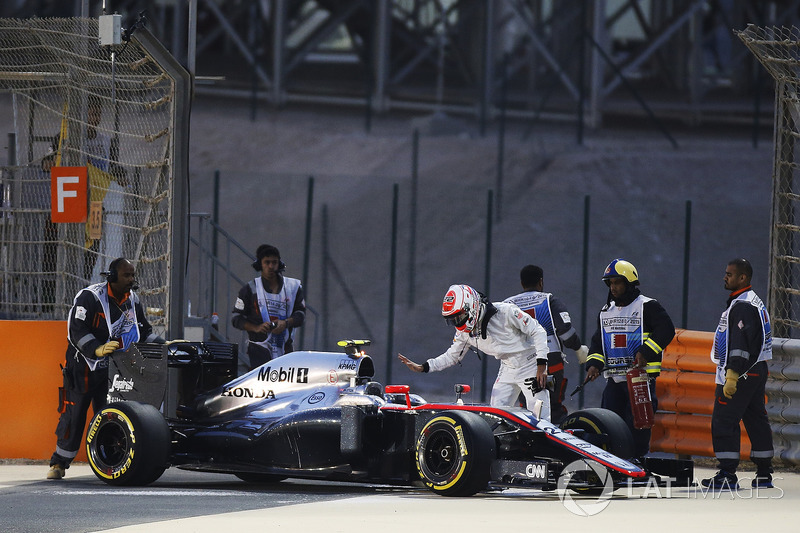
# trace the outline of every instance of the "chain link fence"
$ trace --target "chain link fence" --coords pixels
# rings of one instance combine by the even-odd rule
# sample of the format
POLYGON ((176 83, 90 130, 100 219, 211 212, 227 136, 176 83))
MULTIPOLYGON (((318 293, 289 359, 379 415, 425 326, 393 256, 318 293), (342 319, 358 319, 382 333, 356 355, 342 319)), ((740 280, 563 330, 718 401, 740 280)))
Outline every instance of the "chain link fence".
POLYGON ((88 284, 102 281, 101 274, 115 257, 129 257, 136 266, 139 289, 154 325, 167 327, 169 298, 169 271, 172 258, 170 243, 174 213, 172 184, 176 178, 176 111, 179 107, 174 76, 163 67, 141 39, 135 38, 113 47, 98 44, 98 19, 0 19, 0 93, 9 93, 14 119, 8 135, 8 153, 0 185, 0 317, 19 319, 63 319, 76 292, 88 284), (87 223, 52 223, 51 218, 51 167, 86 166, 88 177, 87 223))
POLYGON ((798 141, 800 134, 800 29, 793 27, 759 27, 749 24, 746 29, 736 33, 776 81, 775 148, 773 172, 773 201, 771 218, 770 273, 768 308, 773 322, 774 337, 790 338, 800 327, 800 224, 798 220, 800 204, 800 183, 798 179, 798 141))

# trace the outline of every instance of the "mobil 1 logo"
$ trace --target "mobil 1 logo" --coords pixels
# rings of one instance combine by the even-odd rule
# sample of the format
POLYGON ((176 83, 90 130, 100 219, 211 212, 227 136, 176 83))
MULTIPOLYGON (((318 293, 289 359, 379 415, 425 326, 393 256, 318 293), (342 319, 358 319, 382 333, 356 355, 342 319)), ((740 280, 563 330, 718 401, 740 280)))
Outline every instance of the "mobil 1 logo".
POLYGON ((276 369, 269 366, 265 368, 261 368, 258 373, 258 380, 268 382, 280 382, 299 383, 301 384, 308 383, 309 368, 303 367, 289 367, 286 369, 280 367, 276 369))

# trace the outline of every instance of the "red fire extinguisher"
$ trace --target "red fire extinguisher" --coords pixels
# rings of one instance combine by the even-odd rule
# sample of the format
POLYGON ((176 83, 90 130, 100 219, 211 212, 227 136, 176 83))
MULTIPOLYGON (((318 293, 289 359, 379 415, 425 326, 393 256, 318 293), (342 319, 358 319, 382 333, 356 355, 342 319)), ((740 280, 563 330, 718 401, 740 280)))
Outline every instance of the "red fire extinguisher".
POLYGON ((654 424, 654 413, 650 393, 647 373, 644 369, 636 367, 631 369, 627 373, 627 380, 630 402, 633 415, 634 427, 637 429, 650 429, 654 424))

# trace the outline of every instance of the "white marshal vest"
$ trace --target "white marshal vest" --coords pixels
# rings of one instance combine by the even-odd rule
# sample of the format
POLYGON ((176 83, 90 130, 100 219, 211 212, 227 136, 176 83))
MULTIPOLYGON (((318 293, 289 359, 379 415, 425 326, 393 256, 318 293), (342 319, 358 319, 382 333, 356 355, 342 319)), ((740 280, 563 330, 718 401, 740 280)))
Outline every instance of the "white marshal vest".
MULTIPOLYGON (((101 343, 106 343, 111 339, 122 338, 122 350, 139 341, 139 335, 138 322, 135 309, 138 298, 132 290, 129 296, 131 305, 129 309, 123 311, 120 317, 112 325, 110 317, 110 312, 107 288, 107 283, 103 282, 91 285, 85 289, 92 293, 101 305, 104 313, 109 333, 109 339, 98 339, 101 343)), ((102 368, 108 366, 108 357, 97 359, 89 358, 81 353, 92 372, 97 368, 102 368)), ((78 344, 71 339, 69 331, 70 326, 68 321, 68 340, 77 348, 78 344)), ((73 307, 76 303, 80 292, 74 297, 73 307)))
POLYGON ((716 372, 716 383, 724 386, 728 351, 728 316, 734 305, 748 304, 754 306, 758 312, 761 321, 763 341, 757 362, 764 361, 772 359, 772 340, 771 325, 768 313, 761 299, 751 289, 737 296, 722 314, 714 336, 711 354, 712 361, 717 365, 716 372))
MULTIPOLYGON (((290 317, 295 304, 298 291, 301 285, 300 280, 283 276, 283 283, 280 291, 276 294, 265 292, 260 276, 250 282, 252 292, 256 294, 261 315, 264 321, 286 320, 290 317)), ((265 341, 255 343, 269 350, 273 359, 283 355, 286 342, 291 338, 292 333, 288 328, 278 335, 270 333, 265 341)))
POLYGON ((623 307, 619 307, 612 301, 607 308, 600 312, 601 339, 605 358, 605 377, 612 377, 616 380, 621 380, 634 363, 636 353, 645 341, 645 336, 643 322, 644 303, 653 299, 640 295, 629 304, 623 307))
POLYGON ((550 303, 550 299, 551 293, 535 291, 528 291, 508 298, 504 301, 513 303, 528 314, 534 317, 539 324, 545 329, 547 336, 548 353, 553 352, 562 352, 562 347, 555 330, 550 303))

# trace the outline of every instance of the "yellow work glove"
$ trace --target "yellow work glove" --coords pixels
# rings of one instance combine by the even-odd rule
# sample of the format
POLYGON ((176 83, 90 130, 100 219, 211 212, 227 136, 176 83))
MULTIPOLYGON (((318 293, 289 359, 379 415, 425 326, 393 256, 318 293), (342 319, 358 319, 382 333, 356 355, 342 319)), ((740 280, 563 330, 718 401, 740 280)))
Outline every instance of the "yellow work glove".
POLYGON ((727 398, 731 400, 737 389, 737 382, 740 375, 731 369, 728 369, 726 372, 725 384, 723 386, 723 395, 727 398))
POLYGON ((577 358, 580 364, 582 364, 586 363, 588 355, 589 350, 587 346, 585 345, 581 345, 579 349, 577 350, 576 351, 577 358))
POLYGON ((98 347, 95 351, 95 355, 99 358, 101 358, 106 356, 114 351, 119 348, 120 344, 118 341, 110 341, 98 347))

